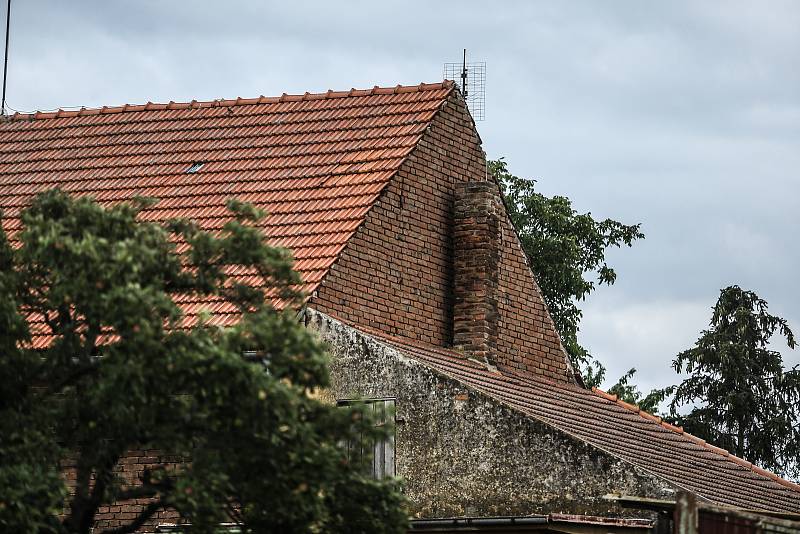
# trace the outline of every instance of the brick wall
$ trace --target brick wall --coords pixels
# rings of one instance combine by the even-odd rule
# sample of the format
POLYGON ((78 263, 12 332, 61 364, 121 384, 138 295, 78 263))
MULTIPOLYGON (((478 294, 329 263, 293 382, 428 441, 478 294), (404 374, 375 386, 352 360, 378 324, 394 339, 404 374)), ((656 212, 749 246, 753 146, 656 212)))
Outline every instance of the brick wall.
POLYGON ((456 185, 455 196, 453 238, 453 346, 468 353, 474 358, 484 360, 491 365, 496 365, 498 326, 498 277, 500 257, 500 222, 504 212, 499 189, 495 182, 485 181, 463 182, 456 185))
MULTIPOLYGON (((412 153, 384 191, 323 282, 311 302, 311 306, 348 323, 376 328, 390 334, 442 346, 451 346, 453 341, 453 225, 454 191, 457 183, 486 179, 485 158, 476 131, 460 96, 454 92, 440 111, 412 153)), ((560 380, 572 380, 564 352, 515 234, 506 216, 500 223, 501 246, 498 279, 498 312, 497 364, 500 369, 522 375, 537 374, 560 380)))
MULTIPOLYGON (((138 486, 142 474, 145 468, 152 468, 156 466, 164 466, 168 469, 178 468, 181 464, 181 457, 172 455, 165 455, 162 451, 151 449, 130 451, 121 458, 117 466, 117 475, 130 482, 132 486, 138 486)), ((95 517, 95 530, 100 531, 116 528, 129 524, 136 518, 150 501, 149 499, 134 499, 100 507, 95 517)), ((172 509, 162 509, 155 513, 138 531, 143 532, 153 532, 159 524, 176 524, 179 520, 178 514, 172 509)), ((70 493, 74 493, 76 482, 74 459, 69 457, 63 464, 63 474, 70 493)))

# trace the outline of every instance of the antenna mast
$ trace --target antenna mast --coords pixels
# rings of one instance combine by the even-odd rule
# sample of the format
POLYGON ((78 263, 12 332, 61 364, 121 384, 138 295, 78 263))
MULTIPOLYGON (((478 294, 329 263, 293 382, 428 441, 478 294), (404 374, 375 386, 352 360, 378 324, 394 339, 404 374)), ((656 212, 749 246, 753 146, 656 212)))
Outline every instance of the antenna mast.
POLYGON ((463 95, 466 101, 468 94, 467 76, 466 53, 466 47, 463 51, 463 59, 461 76, 462 84, 462 89, 463 95))
POLYGON ((0 106, 0 113, 4 116, 6 113, 6 96, 7 78, 8 62, 9 46, 10 26, 11 4, 11 0, 7 0, 7 19, 5 41, 5 47, 4 70, 3 76, 2 99, 2 103, 0 106))
POLYGON ((459 88, 473 119, 477 121, 485 120, 485 96, 486 62, 473 62, 467 63, 466 58, 467 50, 463 49, 462 61, 458 63, 445 63, 443 71, 443 79, 455 81, 459 88))

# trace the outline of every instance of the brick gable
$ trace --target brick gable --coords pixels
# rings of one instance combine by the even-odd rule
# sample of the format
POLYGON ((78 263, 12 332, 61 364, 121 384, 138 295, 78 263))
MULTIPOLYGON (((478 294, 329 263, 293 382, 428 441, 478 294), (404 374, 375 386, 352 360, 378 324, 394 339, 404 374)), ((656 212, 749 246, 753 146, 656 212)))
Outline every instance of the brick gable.
MULTIPOLYGON (((325 278, 310 303, 312 307, 354 325, 380 329, 388 334, 444 347, 451 346, 453 339, 453 207, 456 183, 486 180, 486 162, 477 133, 460 96, 452 92, 414 150, 401 166, 325 278)), ((539 375, 562 381, 572 381, 572 375, 559 339, 515 233, 505 216, 500 224, 501 254, 499 263, 497 361, 499 370, 522 375, 539 375)))
MULTIPOLYGON (((13 242, 21 226, 20 211, 41 191, 57 187, 72 195, 91 195, 104 205, 147 195, 160 201, 142 212, 141 220, 162 222, 174 217, 193 219, 203 230, 218 231, 230 216, 225 204, 232 198, 251 203, 270 214, 260 224, 269 245, 291 248, 295 267, 305 283, 302 289, 312 292, 398 168, 412 150, 454 87, 450 82, 413 86, 204 102, 134 105, 13 116, 0 122, 0 207, 3 211, 2 226, 13 242)), ((190 325, 202 309, 212 310, 214 324, 225 326, 238 322, 238 309, 220 298, 175 295, 190 325)), ((53 339, 42 318, 31 313, 32 346, 46 348, 53 339)))

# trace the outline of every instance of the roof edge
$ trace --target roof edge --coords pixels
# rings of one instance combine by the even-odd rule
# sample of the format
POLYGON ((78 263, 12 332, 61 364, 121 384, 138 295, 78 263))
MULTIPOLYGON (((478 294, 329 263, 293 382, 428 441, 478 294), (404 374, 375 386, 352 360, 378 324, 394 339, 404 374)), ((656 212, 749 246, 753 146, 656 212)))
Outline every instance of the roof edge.
POLYGON ((624 408, 627 410, 637 414, 643 418, 651 421, 674 433, 683 435, 696 444, 710 451, 720 455, 744 467, 749 469, 757 474, 768 478, 790 489, 800 492, 800 485, 785 479, 773 472, 767 470, 755 465, 748 461, 733 454, 726 450, 711 444, 702 439, 687 432, 681 427, 670 424, 666 422, 660 417, 649 413, 643 410, 638 406, 623 401, 616 395, 608 393, 596 387, 592 387, 592 392, 599 396, 624 408))
MULTIPOLYGON (((318 295, 317 291, 323 286, 333 268, 339 264, 343 255, 351 244, 353 239, 365 226, 370 215, 378 203, 383 199, 384 195, 400 172, 417 150, 420 142, 430 130, 431 126, 439 116, 443 108, 457 87, 453 81, 446 80, 437 84, 421 84, 417 86, 410 86, 411 89, 415 88, 419 91, 427 90, 448 89, 435 112, 428 122, 425 130, 418 135, 415 142, 408 150, 386 181, 365 213, 360 223, 352 232, 344 243, 335 259, 322 277, 309 293, 310 297, 306 304, 313 304, 313 300, 318 295)), ((404 88, 399 85, 392 89, 404 88)), ((382 89, 376 86, 373 91, 382 89)), ((389 94, 388 92, 371 94, 389 94)))
POLYGON ((449 80, 436 83, 422 83, 415 85, 387 87, 375 86, 369 89, 359 89, 353 88, 348 91, 336 91, 330 90, 320 93, 288 94, 284 92, 281 96, 269 97, 263 95, 253 98, 219 99, 207 101, 200 101, 159 103, 149 102, 145 104, 125 104, 120 106, 84 107, 77 109, 60 108, 52 111, 18 112, 6 117, 7 121, 28 120, 35 120, 83 116, 113 114, 128 112, 209 108, 216 107, 230 107, 238 105, 248 105, 330 99, 352 97, 432 91, 442 89, 451 89, 455 83, 449 80))

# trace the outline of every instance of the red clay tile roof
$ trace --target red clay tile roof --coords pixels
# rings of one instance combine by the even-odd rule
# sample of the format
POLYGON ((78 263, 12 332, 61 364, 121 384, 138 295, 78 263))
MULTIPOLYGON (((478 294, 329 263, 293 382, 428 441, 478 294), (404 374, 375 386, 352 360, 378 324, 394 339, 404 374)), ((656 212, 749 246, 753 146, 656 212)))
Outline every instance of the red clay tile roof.
MULTIPOLYGON (((139 195, 159 198, 160 202, 142 214, 145 220, 161 221, 175 216, 196 219, 205 229, 219 229, 226 216, 225 201, 234 197, 265 209, 269 214, 262 227, 271 245, 290 248, 308 293, 313 292, 405 157, 409 154, 453 88, 452 82, 387 88, 203 102, 134 105, 14 115, 0 125, 0 208, 4 211, 3 228, 12 234, 19 228, 18 212, 38 192, 55 186, 71 194, 92 195, 101 202, 115 202, 139 195), (196 173, 187 172, 194 163, 205 164, 196 173)), ((223 324, 234 310, 224 302, 182 302, 189 316, 202 308, 211 308, 223 324)), ((46 345, 48 337, 35 336, 34 346, 46 345)))
POLYGON ((396 348, 406 355, 504 404, 658 477, 716 503, 749 509, 785 512, 800 512, 800 486, 779 477, 662 421, 658 418, 603 392, 586 390, 576 385, 555 382, 539 377, 523 380, 489 371, 486 367, 452 350, 412 343, 408 340, 388 337, 381 332, 359 327, 374 338, 396 348))

